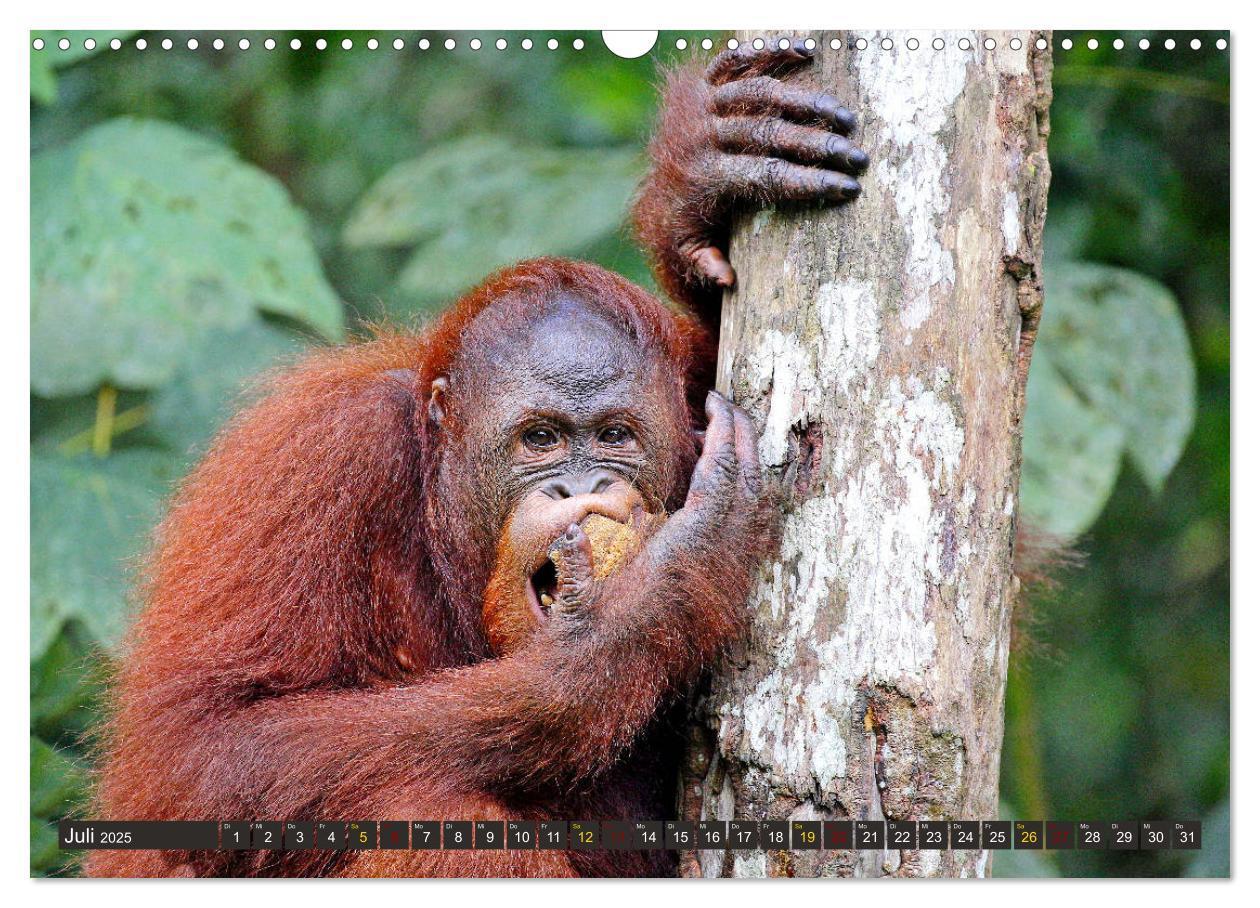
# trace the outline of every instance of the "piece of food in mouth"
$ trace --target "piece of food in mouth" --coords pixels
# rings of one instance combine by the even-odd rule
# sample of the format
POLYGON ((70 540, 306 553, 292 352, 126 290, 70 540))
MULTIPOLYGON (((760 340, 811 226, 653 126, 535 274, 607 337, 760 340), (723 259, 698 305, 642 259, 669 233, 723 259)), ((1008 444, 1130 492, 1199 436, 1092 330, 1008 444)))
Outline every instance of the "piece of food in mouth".
MULTIPOLYGON (((652 514, 640 516, 623 523, 599 514, 589 514, 580 525, 590 541, 595 578, 600 581, 615 571, 639 549, 644 538, 651 534, 664 521, 664 515, 652 514)), ((558 563, 553 554, 534 578, 534 585, 543 608, 549 610, 554 603, 555 590, 559 582, 558 563)))

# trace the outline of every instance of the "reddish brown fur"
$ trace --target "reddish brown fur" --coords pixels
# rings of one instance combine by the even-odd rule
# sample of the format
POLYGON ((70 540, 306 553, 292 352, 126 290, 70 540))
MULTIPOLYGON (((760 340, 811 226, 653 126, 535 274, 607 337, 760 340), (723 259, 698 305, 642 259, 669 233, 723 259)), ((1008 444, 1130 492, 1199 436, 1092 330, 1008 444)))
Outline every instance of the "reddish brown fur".
MULTIPOLYGON (((734 540, 713 540, 707 555, 676 558, 660 576, 620 576, 626 590, 653 590, 645 603, 609 616, 617 631, 558 640, 541 635, 508 656, 492 659, 478 601, 495 551, 474 544, 468 524, 469 493, 449 486, 468 471, 443 469, 461 431, 459 411, 439 431, 425 413, 426 388, 475 353, 464 346, 469 323, 488 308, 505 318, 526 318, 550 293, 573 293, 619 318, 652 356, 672 365, 677 388, 679 462, 672 472, 683 493, 694 456, 685 377, 696 357, 710 357, 702 332, 637 287, 594 266, 541 259, 503 272, 469 295, 423 336, 394 335, 313 355, 272 382, 268 396, 230 424, 178 492, 148 568, 147 603, 131 637, 105 747, 96 816, 138 819, 395 819, 631 817, 658 799, 668 780, 654 773, 662 758, 650 727, 663 702, 683 687, 735 629, 751 557, 730 552, 734 540)), ((94 852, 86 869, 96 875, 323 873, 458 875, 636 874, 669 872, 662 860, 627 854, 414 852, 364 852, 353 858, 318 852, 94 852)))
MULTIPOLYGON (((734 179, 717 167, 712 85, 803 64, 809 55, 795 47, 725 54, 705 81, 697 65, 669 76, 651 172, 635 206, 636 223, 662 284, 686 314, 672 312, 643 290, 595 266, 544 258, 505 270, 463 298, 423 335, 385 334, 370 342, 314 354, 271 382, 267 396, 228 426, 176 495, 148 565, 143 608, 130 639, 101 748, 102 771, 94 813, 102 819, 304 820, 650 818, 672 812, 672 737, 662 732, 663 712, 739 627, 753 569, 773 540, 770 498, 762 489, 751 422, 722 401, 708 401, 712 423, 698 463, 692 431, 700 427, 714 373, 718 286, 696 273, 697 261, 719 262, 732 203, 775 202, 777 162, 758 158, 761 177, 734 179), (489 583, 509 505, 477 412, 497 367, 495 337, 538 319, 560 298, 579 300, 635 352, 639 378, 651 384, 652 453, 635 485, 645 505, 675 513, 625 568, 605 579, 580 621, 571 607, 530 635, 518 616, 499 618, 501 592, 489 583), (449 376, 450 394, 433 384, 449 376)), ((198 852, 96 851, 85 868, 94 875, 330 874, 539 876, 670 873, 663 853, 538 851, 198 852)), ((798 168, 792 199, 816 190, 836 202, 837 178, 798 168)))

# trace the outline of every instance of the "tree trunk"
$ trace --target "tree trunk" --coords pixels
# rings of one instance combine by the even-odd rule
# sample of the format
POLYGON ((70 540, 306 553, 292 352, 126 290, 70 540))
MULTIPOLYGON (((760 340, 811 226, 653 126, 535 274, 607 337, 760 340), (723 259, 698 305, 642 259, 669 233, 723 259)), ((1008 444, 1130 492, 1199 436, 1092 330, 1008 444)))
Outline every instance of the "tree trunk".
MULTIPOLYGON (((995 819, 1010 619, 1019 588, 1012 572, 1025 378, 1041 302, 1041 243, 1049 173, 1046 153, 1050 51, 1035 48, 1040 32, 920 34, 912 51, 906 33, 874 34, 860 50, 855 36, 822 34, 815 63, 792 79, 826 88, 858 114, 858 141, 873 160, 858 202, 836 209, 753 214, 737 226, 730 253, 740 282, 723 307, 719 382, 761 425, 760 459, 787 489, 782 547, 753 592, 750 641, 716 667, 710 689, 700 701, 680 794, 681 814, 692 819, 995 819)), ((990 870, 984 851, 714 851, 689 855, 683 867, 712 876, 854 875, 977 876, 990 870)))

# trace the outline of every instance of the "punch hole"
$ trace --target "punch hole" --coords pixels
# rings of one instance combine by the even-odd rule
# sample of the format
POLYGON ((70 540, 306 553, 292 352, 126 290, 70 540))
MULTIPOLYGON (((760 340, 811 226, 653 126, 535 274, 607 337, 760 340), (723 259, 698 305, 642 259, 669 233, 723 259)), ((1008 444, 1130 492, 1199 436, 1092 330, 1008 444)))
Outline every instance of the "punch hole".
POLYGON ((521 48, 528 51, 528 50, 532 49, 533 45, 532 39, 526 38, 521 41, 521 48))
POLYGON ((894 45, 891 38, 884 38, 881 42, 881 48, 886 51, 892 50, 894 45))
POLYGON ((1228 48, 1228 43, 1225 38, 1221 38, 1216 41, 1216 48, 1222 51, 1228 48))
POLYGON ((418 41, 418 47, 421 51, 430 49, 431 44, 428 38, 423 38, 418 41))
POLYGON ((1087 48, 1091 50, 1095 50, 1099 47, 1099 42, 1094 38, 1090 38, 1087 42, 1087 48))
POLYGON ((240 50, 244 51, 250 49, 250 43, 248 39, 243 38, 238 41, 238 46, 240 50))
POLYGON ((1125 46, 1125 42, 1120 38, 1116 38, 1113 42, 1113 48, 1117 50, 1122 50, 1125 46))
POLYGON ((341 48, 344 50, 349 50, 353 49, 354 45, 352 40, 348 38, 344 38, 341 43, 341 48))
POLYGON ((572 43, 572 47, 576 50, 582 50, 585 46, 585 41, 581 38, 575 38, 572 43))
POLYGON ((714 45, 712 39, 706 38, 702 40, 701 45, 702 49, 707 51, 712 49, 714 45))
POLYGON ((503 38, 498 38, 495 43, 496 49, 500 51, 506 50, 507 46, 507 41, 503 38))
POLYGON ((1200 39, 1195 38, 1190 41, 1190 48, 1196 51, 1200 49, 1202 45, 1200 39))
POLYGON ((983 47, 987 50, 991 51, 995 50, 997 45, 996 40, 990 37, 991 38, 986 38, 983 42, 983 47))
POLYGON ((781 50, 787 50, 791 46, 791 42, 785 37, 779 39, 778 44, 778 48, 781 50))
POLYGON ((1046 50, 1048 46, 1048 43, 1045 38, 1038 38, 1035 45, 1038 50, 1046 50))
POLYGON ((932 45, 933 49, 937 51, 942 51, 945 47, 945 40, 939 37, 933 40, 932 45))
POLYGON ((855 47, 859 50, 866 50, 868 46, 868 41, 864 38, 858 38, 855 43, 855 47))
POLYGON ((1073 46, 1073 41, 1069 38, 1064 38, 1061 42, 1061 48, 1065 50, 1070 50, 1073 46))
POLYGON ((835 50, 839 50, 841 47, 841 42, 839 38, 832 38, 829 43, 830 49, 835 50))
POLYGON ((43 39, 39 38, 35 38, 32 43, 33 49, 39 51, 44 49, 45 45, 43 39))
POLYGON ((379 42, 374 38, 370 38, 366 43, 367 48, 372 51, 377 50, 379 46, 379 42))
POLYGON ((267 38, 264 42, 264 48, 269 51, 273 50, 277 47, 277 42, 272 38, 267 38))
POLYGON ((1022 49, 1022 40, 1018 38, 1012 38, 1009 45, 1012 50, 1018 50, 1022 49))
POLYGON ((914 51, 919 48, 919 42, 916 38, 910 37, 906 43, 909 50, 914 51))
POLYGON ((643 56, 652 50, 656 43, 658 36, 658 32, 649 30, 607 30, 600 33, 606 47, 615 55, 624 59, 633 59, 643 56))
POLYGON ((290 41, 289 45, 292 50, 300 50, 302 46, 302 42, 298 38, 294 38, 290 41))
POLYGON ((395 38, 392 44, 393 50, 399 51, 403 49, 406 43, 400 38, 395 38))
POLYGON ((971 41, 967 38, 961 38, 958 44, 959 48, 963 50, 967 50, 971 49, 971 41))
POLYGON ((115 38, 110 41, 110 46, 112 50, 118 50, 122 48, 122 44, 121 39, 115 38))
POLYGON ((456 42, 454 38, 449 38, 445 40, 443 45, 446 50, 452 51, 456 48, 456 42))
POLYGON ((1150 46, 1150 41, 1146 38, 1141 38, 1138 43, 1138 47, 1142 50, 1148 50, 1150 46))
POLYGON ((817 43, 815 39, 811 37, 806 38, 804 43, 806 48, 810 50, 814 50, 817 46, 817 43))
POLYGON ((686 39, 680 38, 676 40, 675 45, 676 49, 681 50, 685 50, 688 45, 686 39))
MULTIPOLYGON (((84 40, 83 45, 85 49, 90 51, 96 49, 96 41, 92 38, 88 38, 84 40)), ((169 39, 163 42, 165 47, 169 43, 169 39)))
POLYGON ((476 51, 480 49, 483 43, 478 38, 474 38, 469 41, 469 46, 471 50, 476 51))
POLYGON ((63 38, 58 41, 57 45, 60 50, 65 51, 69 49, 70 45, 69 39, 63 38))
POLYGON ((139 50, 143 50, 147 49, 147 40, 143 38, 139 38, 135 43, 135 47, 139 50))
POLYGON ((315 45, 316 49, 321 51, 327 48, 327 40, 322 37, 316 40, 315 45))
POLYGON ((761 50, 765 48, 765 41, 761 38, 757 38, 753 40, 752 45, 756 50, 761 50))
POLYGON ((727 48, 733 50, 738 47, 738 40, 734 38, 730 38, 727 42, 727 48))
POLYGON ((1164 42, 1164 46, 1166 50, 1172 50, 1176 48, 1176 42, 1174 39, 1170 38, 1164 42))

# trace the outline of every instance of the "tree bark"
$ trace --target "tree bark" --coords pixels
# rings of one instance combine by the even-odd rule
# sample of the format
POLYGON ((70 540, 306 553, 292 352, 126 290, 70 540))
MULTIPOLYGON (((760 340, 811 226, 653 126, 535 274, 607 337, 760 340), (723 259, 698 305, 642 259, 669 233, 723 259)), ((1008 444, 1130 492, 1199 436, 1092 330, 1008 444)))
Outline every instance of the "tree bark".
MULTIPOLYGON (((723 308, 718 385, 759 420, 761 460, 786 489, 783 543, 777 558, 765 566, 752 600, 750 640, 715 668, 708 692, 701 697, 680 790, 681 813, 692 819, 995 819, 1010 619, 1019 588, 1012 571, 1025 379, 1041 303, 1041 245, 1049 171, 1047 157, 1050 51, 1034 44, 1045 32, 921 33, 911 51, 907 33, 869 34, 863 50, 853 35, 812 33, 820 45, 814 64, 792 79, 833 92, 858 115, 858 142, 872 158, 859 201, 837 209, 752 214, 737 225, 730 253, 740 281, 723 308)), ((683 867, 711 876, 857 875, 982 876, 990 869, 985 851, 713 851, 688 856, 683 867)))

